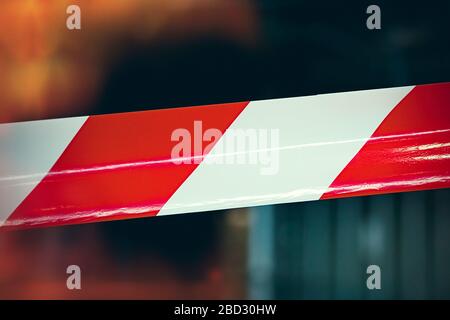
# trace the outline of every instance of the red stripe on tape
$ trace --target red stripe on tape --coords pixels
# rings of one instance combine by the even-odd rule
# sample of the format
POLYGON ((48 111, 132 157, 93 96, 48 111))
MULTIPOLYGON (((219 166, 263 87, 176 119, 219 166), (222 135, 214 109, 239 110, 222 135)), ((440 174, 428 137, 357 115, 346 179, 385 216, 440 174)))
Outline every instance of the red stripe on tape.
POLYGON ((161 110, 110 115, 93 116, 89 118, 45 177, 17 208, 8 219, 4 227, 14 228, 18 224, 21 228, 33 225, 47 226, 69 224, 142 217, 156 215, 161 207, 196 168, 198 163, 177 165, 171 161, 171 153, 174 143, 171 139, 172 132, 178 128, 193 128, 194 121, 201 120, 204 126, 225 131, 249 102, 237 103, 161 110))
POLYGON ((366 195, 389 192, 402 192, 428 189, 450 187, 450 92, 448 83, 431 85, 417 86, 398 104, 380 125, 368 141, 331 184, 329 189, 320 199, 366 195))

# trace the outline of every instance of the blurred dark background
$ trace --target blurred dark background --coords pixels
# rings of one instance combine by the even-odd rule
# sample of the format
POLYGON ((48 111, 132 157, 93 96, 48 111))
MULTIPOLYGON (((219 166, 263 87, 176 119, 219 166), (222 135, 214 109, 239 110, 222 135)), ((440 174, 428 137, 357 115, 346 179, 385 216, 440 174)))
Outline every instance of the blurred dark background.
MULTIPOLYGON (((0 121, 5 122, 272 98, 450 81, 450 1, 444 1, 296 1, 257 0, 174 1, 143 0, 117 1, 75 1, 82 9, 82 31, 65 30, 65 1, 30 1, 33 5, 6 0, 0 4, 0 121), (368 30, 366 9, 372 3, 381 7, 381 30, 368 30)), ((0 234, 0 298, 333 298, 450 298, 450 190, 431 191, 273 206, 236 210, 43 229, 0 234), (83 273, 83 289, 79 292, 67 291, 65 268, 70 264, 79 264, 83 273), (375 263, 382 268, 382 291, 369 291, 366 287, 366 267, 375 263)))

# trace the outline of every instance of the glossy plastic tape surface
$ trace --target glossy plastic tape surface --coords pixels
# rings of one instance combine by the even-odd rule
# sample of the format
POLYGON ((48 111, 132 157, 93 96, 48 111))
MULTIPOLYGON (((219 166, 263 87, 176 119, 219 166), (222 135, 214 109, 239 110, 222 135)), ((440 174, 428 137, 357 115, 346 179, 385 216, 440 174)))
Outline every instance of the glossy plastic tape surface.
POLYGON ((269 100, 51 120, 0 124, 0 229, 61 225, 193 212, 250 206, 450 187, 450 83, 436 84, 269 100))

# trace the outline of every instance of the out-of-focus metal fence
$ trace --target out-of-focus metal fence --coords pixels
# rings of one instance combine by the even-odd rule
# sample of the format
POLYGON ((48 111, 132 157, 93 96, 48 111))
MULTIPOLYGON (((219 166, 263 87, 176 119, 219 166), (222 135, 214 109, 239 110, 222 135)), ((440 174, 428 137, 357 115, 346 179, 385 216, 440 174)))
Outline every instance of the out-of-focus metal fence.
POLYGON ((450 214, 449 209, 450 189, 396 194, 274 206, 253 209, 249 237, 249 293, 252 298, 323 299, 417 299, 450 298, 450 214), (367 277, 366 268, 373 264, 381 267, 381 290, 368 290, 366 284, 367 277))

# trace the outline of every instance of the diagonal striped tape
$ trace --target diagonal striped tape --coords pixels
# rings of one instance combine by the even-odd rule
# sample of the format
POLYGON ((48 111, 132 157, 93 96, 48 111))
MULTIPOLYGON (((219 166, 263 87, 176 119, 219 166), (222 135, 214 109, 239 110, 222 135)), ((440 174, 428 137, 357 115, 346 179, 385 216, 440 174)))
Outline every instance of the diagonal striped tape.
POLYGON ((4 229, 60 225, 175 214, 260 205, 450 187, 450 83, 436 84, 258 101, 40 121, 0 124, 0 226, 4 229), (173 160, 174 149, 180 142, 177 130, 186 133, 193 140, 200 138, 200 147, 193 142, 188 154, 181 153, 181 164, 173 160), (246 138, 255 138, 256 144, 239 141, 231 144, 237 132, 251 133, 246 138), (275 132, 270 141, 259 134, 275 132), (220 136, 208 135, 209 129, 221 132, 220 136), (244 161, 229 161, 234 155, 244 161))

